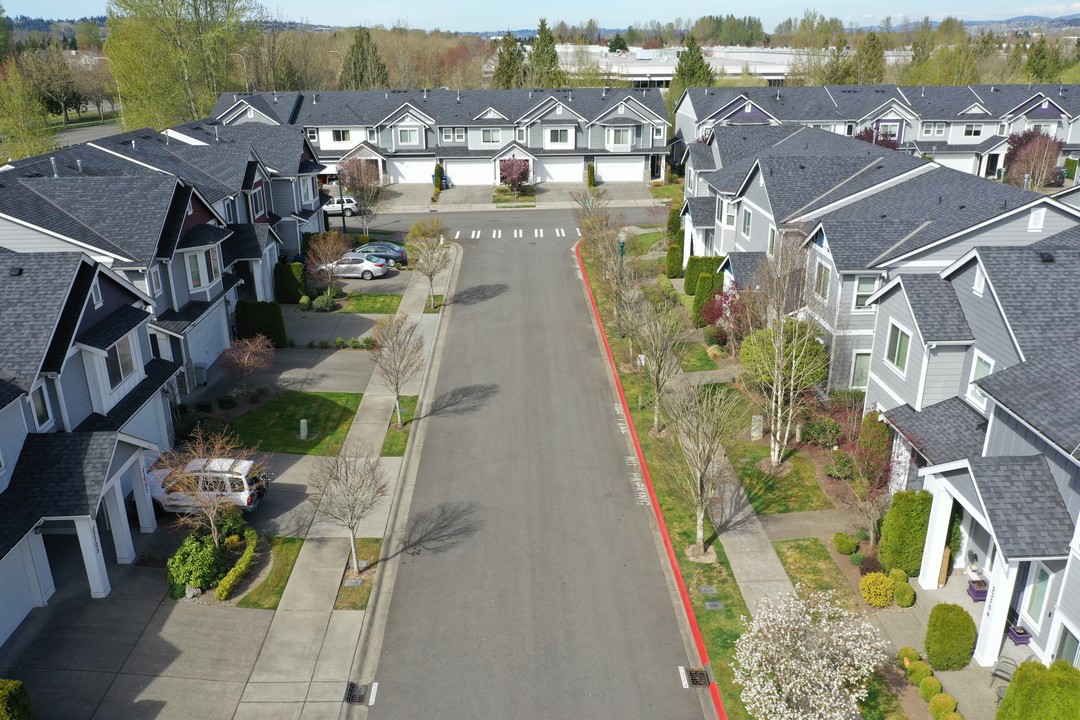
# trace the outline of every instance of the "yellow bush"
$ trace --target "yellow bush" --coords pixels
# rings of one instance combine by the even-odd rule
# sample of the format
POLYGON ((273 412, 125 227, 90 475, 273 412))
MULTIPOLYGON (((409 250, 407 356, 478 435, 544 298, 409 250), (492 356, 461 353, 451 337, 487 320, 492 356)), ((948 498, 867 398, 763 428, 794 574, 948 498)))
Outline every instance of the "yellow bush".
POLYGON ((894 582, 882 572, 873 572, 862 577, 860 581, 860 590, 864 600, 873 607, 885 608, 892 604, 894 597, 894 582))

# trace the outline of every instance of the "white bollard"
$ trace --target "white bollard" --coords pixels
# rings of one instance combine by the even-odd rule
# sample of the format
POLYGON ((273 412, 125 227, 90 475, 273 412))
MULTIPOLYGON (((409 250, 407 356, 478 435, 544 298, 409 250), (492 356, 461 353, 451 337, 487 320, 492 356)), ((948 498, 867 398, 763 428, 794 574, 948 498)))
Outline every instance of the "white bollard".
POLYGON ((300 419, 300 433, 299 440, 308 440, 308 423, 307 419, 300 419))

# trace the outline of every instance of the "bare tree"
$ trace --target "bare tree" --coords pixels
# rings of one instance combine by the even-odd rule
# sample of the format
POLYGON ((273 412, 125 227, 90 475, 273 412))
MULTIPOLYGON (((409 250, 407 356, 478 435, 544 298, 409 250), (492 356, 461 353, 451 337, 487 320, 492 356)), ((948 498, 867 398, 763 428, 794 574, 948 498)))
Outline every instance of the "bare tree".
POLYGON ((1013 154, 1008 165, 1006 179, 1008 183, 1036 191, 1041 191, 1049 182, 1055 173, 1063 142, 1038 131, 1029 132, 1019 136, 1025 140, 1013 154))
POLYGON ((359 561, 356 553, 356 537, 361 521, 368 516, 379 501, 390 493, 380 463, 380 458, 366 446, 352 444, 344 447, 338 456, 320 457, 309 477, 309 488, 319 513, 348 530, 354 572, 360 573, 359 561))
POLYGON ((385 385, 394 392, 398 426, 402 425, 400 401, 401 388, 420 372, 424 363, 424 344, 417 323, 410 321, 406 315, 396 314, 380 319, 376 324, 371 335, 376 347, 371 352, 371 357, 385 385))
POLYGON ((704 520, 710 504, 725 482, 724 463, 727 456, 725 448, 745 424, 743 404, 737 392, 725 386, 697 387, 683 381, 673 392, 666 394, 661 403, 667 422, 682 449, 685 464, 677 463, 671 478, 672 487, 694 508, 696 520, 696 542, 690 557, 705 557, 704 520))
POLYGON ((368 159, 356 158, 349 158, 339 163, 339 180, 344 188, 353 196, 357 203, 357 214, 359 216, 364 236, 369 234, 370 226, 377 215, 381 205, 382 191, 377 161, 368 159))
POLYGON ((657 306, 647 300, 639 306, 639 321, 634 333, 640 354, 644 356, 645 363, 643 368, 646 381, 652 391, 654 412, 652 431, 657 434, 660 430, 661 410, 661 399, 665 390, 671 381, 676 377, 680 367, 677 351, 681 336, 686 328, 685 316, 676 308, 663 305, 657 306))
POLYGON ((221 359, 226 370, 240 378, 240 393, 246 393, 248 380, 256 372, 268 369, 273 365, 276 351, 272 341, 266 336, 261 333, 249 338, 234 340, 229 348, 222 352, 221 359))
POLYGON ((438 219, 426 223, 417 221, 409 231, 408 241, 414 248, 413 256, 410 261, 413 269, 429 280, 429 306, 434 310, 434 278, 450 266, 452 258, 449 244, 443 242, 447 230, 438 219))
POLYGON ((309 243, 306 252, 306 264, 309 273, 317 277, 326 284, 326 294, 332 294, 334 285, 338 277, 339 269, 337 262, 351 248, 351 241, 343 234, 335 229, 315 235, 309 243))
POLYGON ((178 523, 194 529, 207 528, 215 546, 220 548, 219 520, 223 510, 235 506, 228 493, 209 491, 205 484, 205 473, 200 474, 203 464, 195 461, 225 458, 234 460, 234 464, 253 459, 253 450, 243 446, 235 436, 227 432, 209 434, 202 427, 197 426, 183 445, 163 455, 158 465, 169 472, 166 480, 167 492, 183 494, 189 502, 189 512, 178 515, 178 523))

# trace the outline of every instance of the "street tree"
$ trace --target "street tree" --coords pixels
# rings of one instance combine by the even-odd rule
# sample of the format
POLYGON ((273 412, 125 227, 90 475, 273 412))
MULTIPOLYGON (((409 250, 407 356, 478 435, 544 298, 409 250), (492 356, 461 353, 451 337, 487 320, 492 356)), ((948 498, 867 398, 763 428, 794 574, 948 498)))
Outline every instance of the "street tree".
POLYGON ((899 150, 900 143, 894 136, 880 133, 873 127, 865 127, 853 136, 854 138, 892 150, 899 150))
POLYGON ((341 161, 338 166, 339 181, 356 201, 357 205, 356 213, 360 220, 363 235, 368 235, 371 226, 381 207, 383 195, 377 161, 353 157, 341 161))
POLYGON ((685 318, 680 310, 664 303, 655 304, 647 301, 641 308, 634 334, 639 354, 645 358, 643 372, 647 386, 652 391, 653 413, 652 433, 657 434, 661 431, 661 405, 664 392, 672 381, 677 377, 680 367, 677 351, 681 337, 687 328, 685 318))
POLYGON ((20 159, 49 152, 55 148, 55 138, 49 125, 47 111, 19 70, 13 58, 6 61, 0 71, 0 147, 0 159, 20 159))
POLYGON ((238 462, 253 460, 254 453, 252 449, 241 444, 237 437, 226 430, 218 433, 210 433, 198 424, 183 444, 164 454, 158 461, 160 467, 168 471, 167 481, 169 492, 183 494, 187 499, 188 511, 177 516, 177 524, 193 529, 207 530, 216 548, 221 548, 220 528, 221 514, 228 508, 233 508, 235 504, 227 493, 207 492, 199 473, 202 464, 194 461, 225 458, 238 462))
POLYGON ((319 513, 348 531, 350 537, 351 557, 354 571, 358 574, 361 570, 356 552, 356 537, 360 524, 372 511, 381 499, 389 495, 390 490, 380 463, 380 457, 368 447, 361 444, 350 443, 346 445, 338 455, 319 458, 309 477, 308 487, 319 513))
POLYGON ((252 337, 233 340, 229 348, 222 352, 221 359, 226 370, 240 379, 239 389, 241 393, 246 393, 248 389, 248 381, 254 373, 270 369, 273 365, 276 351, 272 342, 266 335, 258 334, 252 337))
POLYGON ((436 219, 428 222, 418 221, 409 229, 408 242, 414 248, 413 255, 410 259, 412 269, 428 279, 429 285, 429 307, 434 311, 434 278, 450 266, 452 258, 450 245, 444 241, 447 230, 440 220, 436 219))
POLYGON ((505 90, 522 88, 524 84, 526 72, 524 51, 512 32, 508 31, 497 43, 497 56, 496 65, 492 80, 495 88, 505 90))
POLYGON ((1056 171, 1057 160, 1061 152, 1062 144, 1060 140, 1051 137, 1037 128, 1033 128, 1009 135, 1008 146, 1004 160, 1005 166, 1005 181, 1010 184, 1032 190, 1038 191, 1044 188, 1056 171))
POLYGON ((402 425, 400 398, 402 388, 422 370, 424 363, 424 343, 417 323, 409 320, 408 316, 401 313, 379 319, 372 331, 371 337, 374 343, 374 348, 371 352, 371 358, 383 382, 395 395, 395 403, 398 427, 402 425))
POLYGON ((675 442, 681 449, 684 462, 675 462, 669 477, 672 488, 693 508, 695 515, 695 545, 687 551, 692 560, 706 558, 705 537, 705 517, 711 502, 718 494, 726 480, 725 475, 726 447, 744 426, 745 420, 742 400, 737 392, 723 385, 700 387, 683 382, 672 391, 663 396, 661 404, 668 427, 673 431, 675 442))
POLYGON ((345 56, 338 84, 340 90, 360 90, 389 88, 389 78, 387 69, 380 56, 368 29, 363 27, 358 27, 355 32, 352 44, 345 56))
POLYGON ((561 88, 567 85, 567 75, 560 67, 559 59, 556 49, 556 39, 548 28, 546 19, 541 18, 539 24, 537 35, 533 41, 527 64, 527 75, 528 79, 526 83, 529 87, 546 88, 561 88))
POLYGON ((875 628, 858 613, 841 608, 832 591, 823 593, 796 587, 796 592, 760 599, 751 620, 744 619, 745 631, 735 642, 734 680, 742 687, 741 700, 753 716, 775 720, 803 720, 808 717, 823 720, 848 720, 861 716, 859 702, 866 698, 868 678, 886 661, 886 645, 875 628))
POLYGON ((330 230, 316 235, 309 241, 306 251, 306 265, 309 273, 325 283, 325 292, 328 296, 333 294, 336 281, 339 276, 339 268, 336 263, 351 248, 351 242, 344 234, 337 230, 330 230))
POLYGON ((526 159, 513 157, 500 160, 499 165, 500 177, 501 181, 509 187, 515 194, 519 194, 522 186, 528 181, 530 174, 530 162, 526 159))

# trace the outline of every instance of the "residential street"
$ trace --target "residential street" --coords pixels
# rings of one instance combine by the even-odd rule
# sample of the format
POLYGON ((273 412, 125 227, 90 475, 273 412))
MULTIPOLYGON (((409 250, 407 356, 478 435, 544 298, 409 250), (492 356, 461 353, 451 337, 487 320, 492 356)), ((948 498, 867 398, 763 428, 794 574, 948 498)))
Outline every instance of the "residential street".
POLYGON ((570 213, 506 213, 467 216, 471 224, 451 229, 484 228, 481 238, 459 237, 465 252, 450 315, 430 417, 409 514, 409 527, 394 589, 377 672, 377 699, 367 710, 370 718, 702 718, 698 691, 683 689, 678 670, 689 661, 651 527, 652 510, 639 504, 626 459, 629 453, 570 249, 577 238, 570 213), (523 219, 548 232, 513 239, 510 232, 523 219), (564 238, 550 231, 557 227, 569 229, 564 238), (502 228, 502 238, 491 239, 491 230, 502 228))

